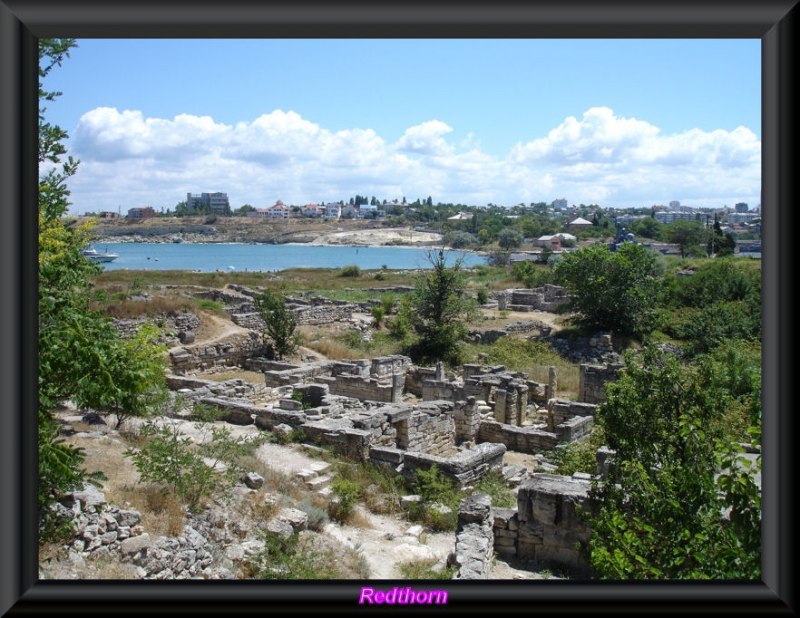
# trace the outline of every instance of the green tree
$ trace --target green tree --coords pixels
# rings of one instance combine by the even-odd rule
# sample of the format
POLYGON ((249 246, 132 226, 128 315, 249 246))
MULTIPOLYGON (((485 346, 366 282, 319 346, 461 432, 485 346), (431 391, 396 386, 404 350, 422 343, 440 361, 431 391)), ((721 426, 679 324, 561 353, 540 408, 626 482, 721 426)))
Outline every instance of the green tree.
POLYGON ((254 305, 264 324, 264 338, 272 344, 273 348, 279 359, 283 359, 287 355, 292 354, 299 344, 299 334, 297 330, 298 320, 296 314, 287 306, 284 297, 266 290, 261 295, 254 298, 254 305))
POLYGON ((242 216, 246 216, 248 212, 255 212, 256 208, 248 204, 243 204, 242 206, 233 211, 234 215, 242 216))
POLYGON ((704 262, 692 275, 678 278, 669 276, 664 279, 667 283, 661 302, 663 306, 661 330, 684 343, 685 350, 693 354, 708 352, 727 340, 761 341, 761 271, 735 258, 717 258, 704 262))
POLYGON ((249 455, 266 440, 263 436, 249 437, 245 436, 233 437, 231 430, 202 421, 195 424, 199 434, 197 444, 180 430, 180 422, 172 419, 166 419, 162 422, 147 421, 140 426, 140 434, 148 440, 141 448, 127 449, 124 454, 131 459, 137 469, 141 481, 150 481, 163 484, 163 491, 178 495, 191 510, 197 508, 203 498, 232 487, 245 471, 236 461, 249 455))
POLYGON ((477 243, 476 237, 472 234, 468 232, 458 231, 454 231, 447 234, 446 239, 447 244, 455 249, 464 249, 477 243))
POLYGON ((38 341, 39 507, 40 540, 47 540, 54 529, 52 505, 63 493, 81 487, 82 483, 97 477, 83 469, 84 453, 60 441, 52 412, 64 399, 72 399, 80 408, 94 407, 101 413, 117 413, 118 421, 128 416, 148 414, 163 392, 164 376, 160 349, 153 344, 154 334, 146 330, 132 340, 123 340, 109 319, 90 308, 91 288, 90 278, 101 270, 81 255, 81 251, 89 243, 90 226, 76 226, 66 215, 69 207, 67 181, 77 171, 78 161, 68 156, 64 161, 66 132, 45 120, 43 102, 53 100, 62 93, 45 91, 42 81, 54 67, 60 65, 75 45, 73 39, 39 39, 39 159, 40 171, 38 201, 38 341))
POLYGON ((462 268, 463 259, 457 257, 452 266, 448 266, 444 250, 428 252, 428 259, 432 268, 418 280, 415 290, 411 293, 408 303, 402 303, 398 323, 411 325, 417 338, 408 346, 407 353, 417 362, 433 362, 441 360, 453 364, 460 362, 460 343, 465 340, 468 332, 465 323, 475 315, 477 308, 475 299, 465 293, 466 285, 464 272, 462 268))
POLYGON ((630 225, 630 229, 636 236, 656 240, 661 238, 663 228, 663 224, 657 220, 651 217, 645 217, 643 218, 634 220, 630 225))
POLYGON ((701 247, 707 237, 707 232, 701 223, 696 221, 679 220, 663 227, 663 234, 669 243, 677 244, 682 258, 695 255, 701 255, 701 247))
POLYGON ((654 321, 660 283, 658 277, 660 263, 655 253, 633 243, 625 243, 616 251, 612 253, 606 245, 595 245, 565 254, 553 270, 555 282, 565 287, 571 299, 561 307, 562 311, 574 313, 569 319, 575 324, 586 329, 607 330, 626 335, 642 336, 648 333, 654 321))
MULTIPOLYGON (((653 348, 646 348, 640 367, 628 356, 620 380, 606 386, 606 401, 598 408, 597 421, 614 453, 607 478, 595 481, 590 494, 592 533, 586 549, 596 578, 608 579, 756 579, 760 578, 761 540, 761 495, 754 479, 760 468, 760 457, 753 462, 742 457, 726 432, 725 417, 728 400, 714 376, 713 365, 704 363, 693 368, 681 367, 674 356, 665 358, 653 348)), ((750 419, 755 443, 760 440, 760 405, 752 405, 750 419)))
POLYGON ((511 228, 505 228, 500 230, 497 236, 497 240, 498 244, 502 249, 507 250, 520 247, 522 245, 523 239, 522 233, 515 229, 511 228))

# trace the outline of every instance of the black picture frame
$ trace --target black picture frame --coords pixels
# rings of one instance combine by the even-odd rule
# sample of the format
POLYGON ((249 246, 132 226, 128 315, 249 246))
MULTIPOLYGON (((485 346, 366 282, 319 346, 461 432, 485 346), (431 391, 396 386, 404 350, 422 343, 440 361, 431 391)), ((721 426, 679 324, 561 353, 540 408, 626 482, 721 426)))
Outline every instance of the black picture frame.
MULTIPOLYGON (((39 581, 37 575, 36 506, 36 256, 37 106, 36 39, 42 37, 97 38, 348 38, 353 36, 414 38, 759 38, 762 42, 762 82, 763 340, 763 579, 759 582, 691 582, 447 581, 448 605, 435 607, 437 613, 515 612, 539 616, 590 613, 794 613, 793 526, 789 519, 794 480, 792 383, 793 353, 791 241, 798 202, 795 189, 797 144, 794 115, 799 107, 793 89, 797 67, 794 61, 798 33, 796 0, 608 2, 556 1, 449 5, 418 2, 325 4, 306 2, 221 2, 50 0, 0 0, 0 271, 2 275, 2 343, 0 458, 3 498, 0 502, 0 533, 4 576, 0 580, 0 614, 17 615, 78 613, 141 614, 150 611, 212 615, 318 611, 329 613, 370 611, 357 603, 362 582, 150 581, 39 581)), ((370 580, 370 586, 389 589, 400 582, 370 580)), ((400 609, 380 606, 382 612, 400 609)))

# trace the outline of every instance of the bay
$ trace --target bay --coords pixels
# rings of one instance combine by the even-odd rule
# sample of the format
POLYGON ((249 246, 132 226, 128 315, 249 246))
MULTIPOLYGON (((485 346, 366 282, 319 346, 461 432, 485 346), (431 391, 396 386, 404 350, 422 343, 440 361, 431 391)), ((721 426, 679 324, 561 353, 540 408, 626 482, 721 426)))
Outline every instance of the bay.
MULTIPOLYGON (((430 262, 426 258, 429 248, 407 247, 322 246, 318 245, 294 244, 271 245, 267 244, 179 243, 98 243, 93 246, 99 251, 119 254, 114 261, 101 264, 105 270, 185 270, 205 272, 228 271, 277 271, 299 267, 336 269, 351 265, 355 265, 364 270, 387 268, 393 270, 404 269, 431 268, 430 262)), ((447 264, 452 265, 458 257, 463 259, 462 265, 466 267, 486 264, 486 257, 472 252, 447 251, 447 264)))

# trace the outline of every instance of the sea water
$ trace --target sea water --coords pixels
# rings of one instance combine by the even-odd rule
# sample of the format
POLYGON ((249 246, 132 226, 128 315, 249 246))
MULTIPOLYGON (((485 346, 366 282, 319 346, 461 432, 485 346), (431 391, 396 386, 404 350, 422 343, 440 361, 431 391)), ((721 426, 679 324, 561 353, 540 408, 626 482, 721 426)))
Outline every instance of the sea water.
MULTIPOLYGON (((431 268, 431 263, 427 258, 430 251, 438 252, 439 248, 396 247, 321 246, 302 244, 284 244, 278 245, 260 244, 186 243, 100 243, 93 246, 100 252, 116 253, 120 256, 113 261, 101 264, 105 270, 127 269, 132 270, 188 270, 197 272, 238 271, 260 272, 275 271, 298 267, 338 269, 347 266, 354 265, 364 270, 387 268, 392 270, 403 269, 431 268)), ((450 267, 460 258, 464 267, 486 264, 486 257, 475 253, 455 251, 446 251, 446 263, 450 267)))

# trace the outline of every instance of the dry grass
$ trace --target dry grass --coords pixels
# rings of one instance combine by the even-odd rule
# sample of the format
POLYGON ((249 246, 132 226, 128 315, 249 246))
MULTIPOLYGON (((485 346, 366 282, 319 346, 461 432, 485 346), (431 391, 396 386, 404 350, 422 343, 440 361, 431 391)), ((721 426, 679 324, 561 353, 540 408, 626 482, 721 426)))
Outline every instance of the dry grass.
POLYGON ((155 317, 196 311, 197 307, 196 303, 191 299, 176 294, 149 296, 145 299, 123 299, 113 300, 106 303, 95 303, 92 308, 102 310, 107 317, 122 319, 130 319, 142 317, 155 317))
POLYGON ((350 347, 337 338, 341 335, 341 331, 330 327, 326 329, 319 327, 301 327, 300 332, 304 346, 329 359, 340 360, 353 360, 364 358, 364 352, 350 347))
POLYGON ((372 529, 374 527, 367 513, 364 512, 360 504, 356 504, 347 514, 344 518, 342 523, 351 527, 365 529, 372 529))
POLYGON ((203 374, 201 378, 213 381, 222 382, 234 379, 242 379, 246 382, 256 384, 264 384, 264 373, 240 369, 231 369, 217 373, 211 373, 203 374))
MULTIPOLYGON (((116 438, 109 436, 99 438, 88 444, 82 443, 86 452, 86 468, 90 471, 101 471, 108 479, 103 481, 101 490, 105 495, 107 502, 134 509, 140 512, 142 516, 141 525, 154 535, 177 536, 182 535, 185 512, 180 499, 174 494, 164 493, 160 486, 140 483, 138 473, 132 461, 123 454, 127 448, 141 446, 143 440, 134 429, 128 428, 116 438)), ((82 423, 74 423, 75 429, 80 431, 82 423)), ((66 441, 76 442, 74 435, 66 441)))

